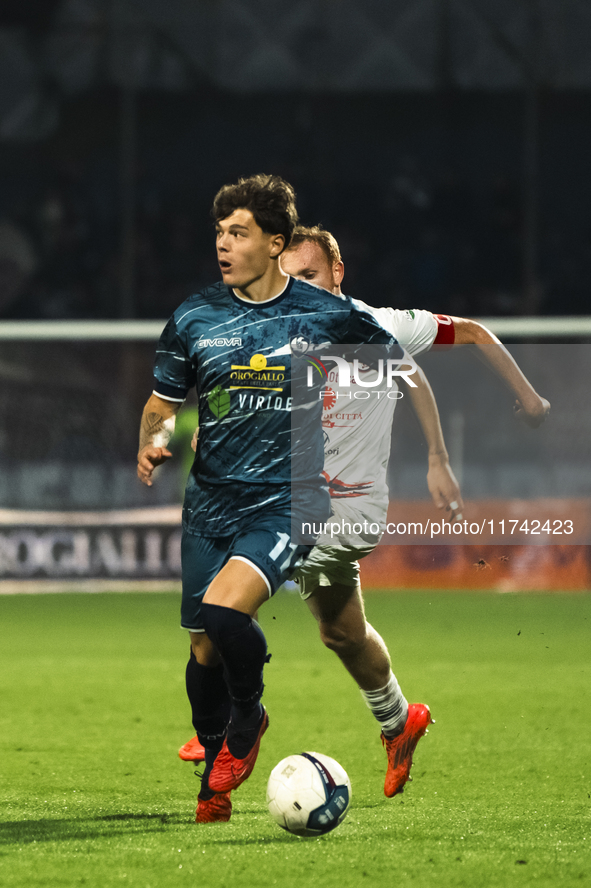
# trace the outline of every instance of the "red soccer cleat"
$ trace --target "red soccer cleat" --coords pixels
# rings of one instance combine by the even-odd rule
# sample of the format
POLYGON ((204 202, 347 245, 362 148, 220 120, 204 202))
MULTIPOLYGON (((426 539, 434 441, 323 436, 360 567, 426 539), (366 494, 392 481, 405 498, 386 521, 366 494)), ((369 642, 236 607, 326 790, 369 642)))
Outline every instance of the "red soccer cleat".
POLYGON ((205 751, 197 736, 195 736, 181 747, 178 753, 180 758, 185 761, 200 762, 205 761, 205 751))
POLYGON ((388 765, 384 787, 384 793, 388 798, 402 792, 405 784, 409 778, 413 754, 419 740, 427 731, 428 726, 432 721, 429 707, 423 704, 410 704, 408 710, 408 717, 402 733, 391 739, 387 739, 382 733, 382 743, 386 748, 388 759, 388 765))
POLYGON ((218 754, 208 780, 209 788, 217 793, 226 793, 240 786, 252 773, 258 755, 261 739, 269 725, 269 717, 263 706, 263 719, 255 743, 245 758, 237 760, 229 751, 226 737, 221 750, 218 754))
POLYGON ((198 797, 198 803, 195 821, 197 823, 225 822, 230 820, 232 809, 232 804, 229 791, 228 793, 217 793, 211 799, 207 800, 198 797))

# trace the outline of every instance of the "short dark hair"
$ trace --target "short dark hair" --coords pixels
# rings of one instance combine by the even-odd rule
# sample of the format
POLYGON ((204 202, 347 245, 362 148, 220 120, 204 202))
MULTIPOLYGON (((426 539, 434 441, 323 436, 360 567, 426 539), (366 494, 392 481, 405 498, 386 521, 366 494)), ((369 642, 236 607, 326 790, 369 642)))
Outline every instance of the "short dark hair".
POLYGON ((309 227, 298 225, 294 230, 291 241, 289 245, 289 249, 295 249, 305 242, 310 242, 314 243, 320 247, 332 265, 341 261, 340 249, 337 241, 331 232, 327 231, 320 225, 309 227))
POLYGON ((223 186, 218 192, 214 200, 212 211, 213 218, 217 222, 228 217, 237 209, 246 209, 251 212, 257 225, 267 234, 282 234, 285 239, 285 248, 289 245, 298 220, 295 191, 289 183, 277 175, 258 174, 249 177, 239 179, 237 183, 223 186))

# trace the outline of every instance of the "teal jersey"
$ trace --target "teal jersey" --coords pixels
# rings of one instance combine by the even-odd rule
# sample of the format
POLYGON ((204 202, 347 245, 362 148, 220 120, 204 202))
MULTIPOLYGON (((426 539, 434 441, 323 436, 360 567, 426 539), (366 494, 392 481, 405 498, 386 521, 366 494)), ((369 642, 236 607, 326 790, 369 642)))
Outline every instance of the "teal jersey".
MULTIPOLYGON (((369 312, 348 297, 338 296, 291 277, 284 291, 272 300, 259 303, 239 298, 232 289, 220 282, 201 291, 180 305, 164 329, 156 351, 154 393, 165 399, 182 402, 191 388, 196 386, 199 402, 199 432, 197 450, 186 488, 182 522, 188 531, 211 537, 231 535, 259 510, 289 512, 292 506, 291 487, 294 480, 292 430, 292 376, 305 361, 305 354, 332 343, 372 343, 392 346, 396 341, 369 312)), ((321 403, 319 399, 306 421, 317 426, 318 434, 303 435, 306 452, 297 462, 297 485, 316 517, 328 517, 329 501, 323 476, 323 445, 321 431, 321 403)))

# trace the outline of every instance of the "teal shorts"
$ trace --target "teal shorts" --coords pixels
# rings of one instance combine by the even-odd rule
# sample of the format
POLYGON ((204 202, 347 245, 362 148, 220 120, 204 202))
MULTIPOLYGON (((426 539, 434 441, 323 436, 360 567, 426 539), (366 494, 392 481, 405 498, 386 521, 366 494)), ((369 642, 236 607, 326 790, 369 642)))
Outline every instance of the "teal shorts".
POLYGON ((195 632, 204 632, 200 609, 204 595, 214 578, 230 559, 237 558, 250 564, 263 578, 269 591, 269 598, 302 564, 313 548, 309 545, 295 545, 290 542, 291 516, 266 514, 264 519, 254 520, 233 535, 213 538, 195 535, 183 528, 181 548, 182 582, 181 627, 195 632))

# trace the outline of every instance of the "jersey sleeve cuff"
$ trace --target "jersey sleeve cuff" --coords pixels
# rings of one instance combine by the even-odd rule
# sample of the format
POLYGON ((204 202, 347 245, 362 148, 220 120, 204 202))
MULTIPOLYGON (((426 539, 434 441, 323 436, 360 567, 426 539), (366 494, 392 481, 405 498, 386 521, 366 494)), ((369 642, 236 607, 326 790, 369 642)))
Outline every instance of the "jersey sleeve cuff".
POLYGON ((164 400, 181 403, 186 399, 187 391, 161 382, 157 379, 153 391, 153 393, 164 400))

